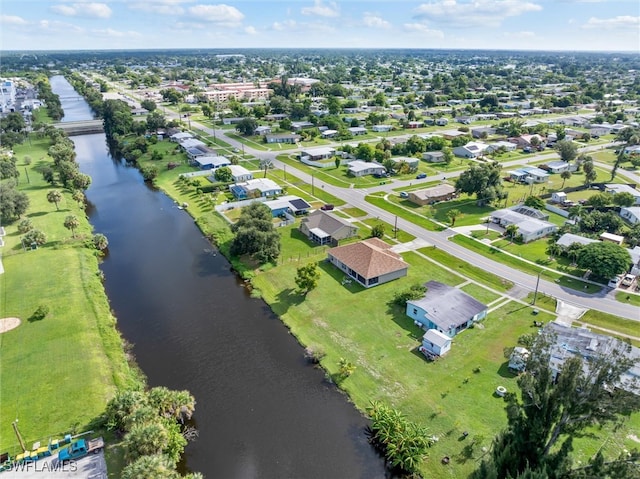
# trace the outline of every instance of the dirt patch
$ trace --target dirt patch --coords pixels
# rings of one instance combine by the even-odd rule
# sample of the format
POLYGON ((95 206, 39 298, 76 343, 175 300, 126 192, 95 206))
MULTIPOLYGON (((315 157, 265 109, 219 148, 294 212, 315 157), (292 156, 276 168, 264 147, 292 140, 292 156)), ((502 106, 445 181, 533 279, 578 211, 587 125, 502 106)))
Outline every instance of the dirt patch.
POLYGON ((4 318, 0 319, 0 334, 11 330, 16 328, 21 324, 21 320, 19 318, 11 317, 7 317, 9 318, 4 318))
POLYGON ((636 442, 640 443, 640 438, 633 434, 630 434, 626 437, 636 442))

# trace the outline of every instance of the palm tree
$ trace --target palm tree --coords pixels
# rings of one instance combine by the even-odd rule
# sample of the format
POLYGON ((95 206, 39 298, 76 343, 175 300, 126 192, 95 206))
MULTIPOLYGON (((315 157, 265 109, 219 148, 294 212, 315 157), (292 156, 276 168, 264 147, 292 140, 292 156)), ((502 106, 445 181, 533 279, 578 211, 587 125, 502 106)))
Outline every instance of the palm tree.
POLYGON ((553 259, 554 259, 562 253, 562 248, 554 241, 556 240, 551 239, 548 244, 548 246, 546 250, 546 253, 553 259))
POLYGON ((274 166, 272 160, 268 158, 264 158, 260 160, 260 168, 265 171, 264 172, 264 176, 266 179, 268 169, 272 169, 274 166))
POLYGON ((566 180, 571 178, 572 174, 571 171, 567 170, 561 172, 560 176, 563 180, 563 182, 561 186, 561 189, 563 189, 565 184, 566 180))
POLYGON ((106 236, 102 234, 95 234, 93 238, 93 242, 95 247, 100 251, 101 251, 105 250, 108 246, 108 240, 106 236))
POLYGON ((356 367, 355 365, 344 358, 340 358, 339 363, 339 373, 342 378, 346 378, 350 376, 355 371, 356 367))
POLYGON ((73 215, 70 215, 65 218, 64 223, 65 228, 70 229, 72 233, 72 237, 75 237, 75 229, 79 226, 79 222, 77 217, 73 215))
POLYGON ((582 205, 575 205, 569 209, 569 219, 575 219, 580 217, 584 211, 584 209, 582 205))
POLYGON ((458 217, 462 215, 461 211, 457 209, 452 209, 448 211, 446 215, 447 217, 451 222, 451 226, 453 227, 457 218, 458 217))
POLYGON ((505 235, 509 236, 510 238, 510 245, 514 240, 515 236, 518 232, 518 228, 516 224, 511 224, 506 227, 505 231, 505 235))
POLYGON ((55 203, 56 207, 56 210, 59 211, 59 209, 58 205, 62 198, 62 194, 57 190, 50 190, 47 194, 47 198, 48 202, 53 203, 55 203))

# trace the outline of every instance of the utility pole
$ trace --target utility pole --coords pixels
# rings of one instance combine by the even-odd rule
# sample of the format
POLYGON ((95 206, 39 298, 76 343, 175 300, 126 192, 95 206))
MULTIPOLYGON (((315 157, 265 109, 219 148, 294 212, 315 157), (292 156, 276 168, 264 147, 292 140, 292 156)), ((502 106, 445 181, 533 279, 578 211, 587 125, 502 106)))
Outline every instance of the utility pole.
POLYGON ((394 239, 397 239, 397 233, 398 229, 397 224, 398 220, 398 216, 396 214, 395 218, 394 233, 394 239))
POLYGON ((538 273, 537 277, 536 286, 534 294, 534 299, 533 297, 532 305, 535 305, 536 302, 539 285, 540 277, 542 271, 541 269, 538 273))
POLYGON ((16 419, 12 424, 15 433, 22 449, 24 453, 25 451, 26 453, 27 449, 25 446, 24 441, 18 429, 17 425, 18 419, 16 419))
POLYGON ((311 176, 312 178, 312 195, 315 195, 314 186, 314 175, 313 172, 311 176))

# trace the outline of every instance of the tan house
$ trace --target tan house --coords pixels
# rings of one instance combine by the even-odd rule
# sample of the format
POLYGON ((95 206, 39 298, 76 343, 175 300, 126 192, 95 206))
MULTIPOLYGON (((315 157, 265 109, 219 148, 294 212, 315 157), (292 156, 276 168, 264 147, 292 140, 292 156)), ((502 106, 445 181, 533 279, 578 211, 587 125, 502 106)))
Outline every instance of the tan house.
POLYGON ((419 205, 426 205, 441 201, 448 201, 456 196, 456 190, 454 186, 447 184, 442 184, 429 188, 410 192, 408 197, 409 201, 419 205))
POLYGON ((329 212, 321 210, 317 210, 302 219, 299 230, 310 240, 321 245, 330 244, 337 245, 339 240, 356 236, 358 228, 347 221, 329 212))
POLYGON ((391 246, 378 238, 370 238, 363 241, 333 248, 328 251, 328 260, 337 268, 366 288, 382 284, 407 275, 408 264, 402 260, 401 256, 391 250, 391 246))

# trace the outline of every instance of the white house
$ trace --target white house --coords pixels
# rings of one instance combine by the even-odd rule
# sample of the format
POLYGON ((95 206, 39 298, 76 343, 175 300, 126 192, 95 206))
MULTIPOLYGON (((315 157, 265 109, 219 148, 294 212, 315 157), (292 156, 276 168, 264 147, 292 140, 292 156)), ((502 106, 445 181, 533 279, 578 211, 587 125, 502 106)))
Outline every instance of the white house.
POLYGON ((423 335, 422 344, 419 349, 423 354, 429 358, 443 356, 451 349, 452 339, 448 336, 435 329, 430 329, 423 335))
POLYGON ((236 183, 245 182, 249 180, 253 179, 253 174, 249 170, 242 166, 238 165, 229 165, 232 174, 233 180, 236 183))
POLYGON ((453 149, 453 155, 464 158, 476 158, 482 155, 486 149, 488 145, 484 143, 471 141, 464 145, 465 146, 460 146, 453 149))
POLYGON ((568 202, 567 194, 563 192, 553 192, 551 198, 550 197, 551 202, 561 204, 568 202))
POLYGON ((373 125, 371 128, 372 131, 377 132, 388 132, 392 130, 392 126, 390 125, 373 125))
POLYGON ((505 141, 498 141, 488 145, 485 151, 485 153, 489 154, 502 149, 506 152, 511 152, 517 150, 517 144, 505 141))
POLYGON ((625 207, 621 208, 620 213, 619 213, 622 218, 628 221, 632 224, 640 223, 640 207, 636 206, 637 207, 625 207))
POLYGON ((354 136, 364 135, 367 133, 367 129, 364 127, 351 127, 347 130, 354 136))
POLYGON ((367 162, 360 160, 355 160, 349 163, 348 169, 348 173, 354 176, 358 177, 375 174, 386 174, 386 168, 382 165, 376 162, 367 162))
POLYGON ((635 199, 635 205, 640 205, 640 191, 628 185, 624 184, 608 184, 604 186, 606 187, 606 191, 613 194, 617 193, 626 192, 631 194, 635 199))
POLYGON ((539 210, 522 205, 517 205, 513 207, 495 211, 491 213, 491 221, 505 227, 514 224, 518 227, 517 234, 521 236, 524 243, 536 240, 557 231, 558 227, 554 224, 547 221, 548 216, 539 210))
POLYGON ((193 137, 194 136, 187 132, 180 132, 174 134, 170 136, 170 141, 175 142, 181 142, 185 140, 193 138, 193 137))
POLYGON ((568 162, 557 160, 559 161, 554 161, 546 163, 546 165, 549 169, 550 173, 557 174, 561 173, 565 171, 569 171, 570 164, 568 162))
POLYGON ((445 126, 449 123, 448 119, 444 118, 439 118, 435 120, 435 124, 438 126, 445 126))
POLYGON ((306 159, 315 161, 332 158, 336 153, 335 148, 329 147, 317 147, 319 148, 304 149, 300 151, 300 159, 306 159))

